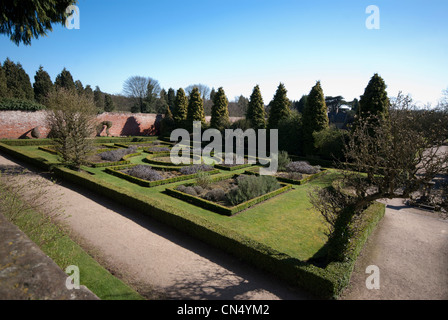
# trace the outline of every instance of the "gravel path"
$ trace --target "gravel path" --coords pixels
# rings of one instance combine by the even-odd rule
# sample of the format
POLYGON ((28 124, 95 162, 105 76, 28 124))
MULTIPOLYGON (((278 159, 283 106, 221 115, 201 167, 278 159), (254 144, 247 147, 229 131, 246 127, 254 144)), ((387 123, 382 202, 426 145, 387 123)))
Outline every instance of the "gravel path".
POLYGON ((341 298, 347 300, 448 300, 448 220, 444 220, 437 214, 427 211, 417 209, 406 206, 401 199, 395 199, 387 202, 386 215, 369 239, 360 256, 355 266, 350 285, 346 290, 341 298), (372 265, 379 267, 380 275, 379 281, 380 285, 380 290, 367 290, 366 281, 370 274, 366 274, 367 267, 372 265))

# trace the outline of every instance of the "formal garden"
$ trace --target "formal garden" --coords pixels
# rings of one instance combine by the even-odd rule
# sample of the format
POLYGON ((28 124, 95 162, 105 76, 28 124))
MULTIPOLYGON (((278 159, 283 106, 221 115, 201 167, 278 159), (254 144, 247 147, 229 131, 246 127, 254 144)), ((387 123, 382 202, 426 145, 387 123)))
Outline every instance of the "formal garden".
MULTIPOLYGON (((377 200, 399 198, 407 199, 417 193, 438 175, 446 173, 447 154, 440 151, 448 137, 446 109, 421 110, 415 108, 410 98, 400 95, 392 101, 388 97, 384 80, 376 73, 370 81, 359 103, 356 117, 342 129, 330 125, 327 103, 320 82, 311 89, 301 112, 292 109, 285 86, 281 83, 268 107, 264 104, 259 86, 255 87, 248 103, 245 117, 231 123, 228 110, 228 101, 222 87, 213 95, 210 121, 206 121, 203 98, 196 87, 187 95, 181 87, 165 104, 165 114, 157 125, 157 135, 112 137, 109 130, 115 125, 110 121, 97 122, 98 109, 93 100, 85 93, 62 87, 49 91, 44 101, 48 109, 46 123, 51 130, 46 140, 33 133, 34 139, 0 140, 0 151, 52 174, 58 181, 69 181, 98 194, 109 198, 216 247, 320 298, 337 298, 348 284, 357 258, 369 236, 385 214, 385 206, 377 200), (218 141, 227 131, 252 133, 257 140, 256 154, 249 152, 250 139, 241 141, 231 140, 230 149, 210 151, 205 137, 211 135, 218 141), (174 161, 171 152, 179 145, 188 146, 188 163, 174 161), (266 176, 265 169, 276 163, 278 169, 266 176), (189 138, 179 140, 175 133, 179 129, 189 138), (201 131, 195 132, 196 123, 201 124, 201 131), (99 137, 105 128, 108 137, 99 137), (243 158, 238 152, 242 147, 245 152, 243 158)), ((446 185, 442 185, 438 199, 440 207, 447 207, 446 185)))
POLYGON ((274 274, 320 297, 328 298, 335 297, 348 283, 356 256, 371 230, 384 214, 384 206, 379 204, 372 205, 365 216, 365 234, 354 243, 353 257, 347 261, 330 263, 325 262, 328 225, 319 213, 311 205, 308 193, 314 187, 331 186, 338 176, 338 171, 332 168, 323 168, 301 161, 292 161, 286 165, 292 170, 285 169, 285 176, 279 172, 279 177, 261 176, 256 172, 261 168, 257 164, 230 171, 213 165, 194 165, 178 167, 160 160, 169 156, 153 153, 150 145, 170 145, 165 141, 150 136, 137 143, 131 138, 97 138, 89 158, 89 163, 76 170, 61 165, 60 158, 55 152, 50 140, 9 140, 0 142, 0 150, 45 170, 52 170, 57 178, 80 184, 94 192, 105 195, 211 244, 274 274), (156 158, 160 161, 150 162, 156 158))

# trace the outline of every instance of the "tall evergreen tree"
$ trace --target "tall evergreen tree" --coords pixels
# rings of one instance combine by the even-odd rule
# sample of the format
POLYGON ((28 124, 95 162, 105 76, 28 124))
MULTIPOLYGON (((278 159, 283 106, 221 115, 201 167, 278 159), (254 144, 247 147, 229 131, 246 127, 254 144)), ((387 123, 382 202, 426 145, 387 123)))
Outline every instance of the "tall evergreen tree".
POLYGON ((307 101, 305 108, 303 112, 303 124, 304 146, 306 154, 311 154, 315 152, 313 133, 322 131, 329 128, 328 108, 326 107, 325 97, 319 80, 311 90, 308 96, 307 101))
POLYGON ((76 87, 72 76, 70 72, 65 68, 60 72, 62 73, 58 74, 55 80, 55 87, 59 89, 63 88, 67 90, 76 90, 76 87))
POLYGON ((249 101, 246 115, 246 119, 250 121, 252 127, 257 130, 266 128, 266 116, 265 107, 259 86, 257 84, 254 88, 249 101))
POLYGON ((172 88, 171 87, 168 91, 167 95, 167 99, 168 107, 169 107, 172 114, 174 115, 176 107, 175 104, 176 95, 176 91, 172 88))
POLYGON ((92 99, 93 101, 94 97, 94 93, 90 85, 86 85, 85 90, 84 88, 84 93, 88 99, 92 99))
POLYGON ((0 98, 4 98, 8 97, 8 92, 5 72, 0 62, 0 98))
POLYGON ((291 114, 290 105, 291 107, 291 101, 287 97, 287 90, 282 82, 278 87, 275 95, 271 103, 271 107, 269 112, 268 127, 270 129, 274 129, 278 128, 278 123, 283 119, 287 119, 291 114))
POLYGON ((223 88, 221 87, 214 96, 212 109, 211 112, 211 121, 210 126, 221 131, 225 129, 230 123, 228 105, 228 100, 226 96, 223 88))
POLYGON ((51 92, 53 89, 53 83, 48 73, 44 70, 42 66, 40 66, 34 77, 34 81, 35 80, 33 85, 34 89, 34 95, 35 99, 38 103, 45 104, 45 101, 47 97, 51 92))
POLYGON ((25 71, 20 63, 15 63, 7 58, 4 63, 3 68, 5 73, 7 89, 9 97, 19 99, 34 100, 34 92, 28 75, 25 71))
POLYGON ((384 119, 388 118, 389 114, 390 101, 387 94, 386 89, 387 87, 384 80, 377 74, 374 74, 365 90, 364 95, 362 95, 359 104, 358 116, 365 119, 367 117, 372 116, 376 116, 380 117, 384 119))
POLYGON ((107 94, 105 94, 104 97, 104 111, 109 112, 113 112, 115 108, 115 106, 112 99, 111 95, 107 94))
POLYGON ((99 111, 104 111, 105 104, 105 100, 104 95, 101 91, 98 85, 95 89, 94 92, 94 102, 96 106, 99 111))
POLYGON ((79 94, 83 94, 84 92, 84 88, 82 82, 80 80, 76 80, 78 81, 75 81, 75 87, 78 93, 79 94))
POLYGON ((189 100, 187 116, 187 125, 189 129, 192 129, 194 120, 195 121, 200 121, 204 126, 206 123, 204 108, 203 101, 199 90, 196 86, 192 91, 190 95, 189 100))
POLYGON ((180 88, 177 92, 175 102, 174 118, 176 126, 181 127, 185 127, 185 123, 187 119, 188 109, 188 99, 183 88, 180 88))

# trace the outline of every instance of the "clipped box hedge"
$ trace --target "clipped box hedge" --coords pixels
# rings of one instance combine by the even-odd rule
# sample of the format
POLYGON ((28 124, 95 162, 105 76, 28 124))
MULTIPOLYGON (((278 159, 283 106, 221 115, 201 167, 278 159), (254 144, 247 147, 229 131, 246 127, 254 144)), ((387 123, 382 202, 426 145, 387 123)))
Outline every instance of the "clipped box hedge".
MULTIPOLYGON (((187 194, 173 188, 167 188, 166 191, 167 194, 205 209, 221 214, 221 215, 232 216, 253 206, 285 192, 293 188, 288 184, 281 184, 281 188, 269 193, 263 195, 240 204, 232 207, 228 207, 206 200, 205 199, 187 194)), ((225 175, 212 180, 211 183, 235 177, 235 175, 225 175)), ((186 186, 194 185, 195 184, 190 184, 186 186)))
MULTIPOLYGON (((135 163, 134 165, 124 166, 109 167, 105 169, 105 172, 137 184, 144 187, 149 187, 149 188, 178 182, 183 181, 194 179, 200 174, 198 173, 194 174, 175 177, 169 179, 154 181, 150 181, 138 178, 119 171, 120 170, 131 168, 137 166, 135 163)), ((178 170, 171 167, 151 167, 155 170, 164 170, 162 169, 171 170, 178 170)), ((214 170, 205 173, 212 175, 217 174, 221 171, 218 170, 214 170)))

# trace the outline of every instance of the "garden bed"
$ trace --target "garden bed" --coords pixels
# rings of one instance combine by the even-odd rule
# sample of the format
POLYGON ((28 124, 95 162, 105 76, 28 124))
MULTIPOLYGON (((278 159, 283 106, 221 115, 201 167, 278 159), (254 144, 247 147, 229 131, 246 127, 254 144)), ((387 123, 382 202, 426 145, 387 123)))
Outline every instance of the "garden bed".
MULTIPOLYGON (((276 177, 278 181, 283 182, 289 184, 298 185, 302 185, 307 183, 329 172, 328 171, 327 169, 321 169, 321 171, 315 174, 300 174, 300 176, 297 176, 289 172, 283 171, 279 172, 274 176, 276 177)), ((259 172, 260 168, 256 168, 249 170, 245 171, 245 174, 248 174, 259 175, 259 172)))
MULTIPOLYGON (((162 179, 152 181, 134 176, 130 174, 130 170, 138 166, 139 165, 127 165, 123 166, 108 167, 105 171, 108 173, 126 180, 137 184, 144 187, 152 187, 169 184, 177 182, 189 180, 194 179, 198 177, 199 173, 189 174, 183 174, 178 168, 168 167, 154 167, 146 166, 159 173, 162 179)), ((219 173, 219 170, 212 170, 205 172, 209 175, 211 175, 219 173)))
POLYGON ((196 183, 185 185, 186 188, 182 192, 179 187, 166 189, 166 193, 172 196, 188 202, 205 209, 227 216, 232 216, 257 204, 267 200, 291 189, 293 187, 288 184, 279 184, 279 188, 275 190, 251 199, 233 206, 229 202, 225 200, 224 196, 238 185, 237 179, 243 175, 225 175, 211 180, 209 187, 202 187, 196 183), (220 190, 220 195, 212 195, 216 190, 220 190), (189 190, 194 190, 194 193, 189 190))

